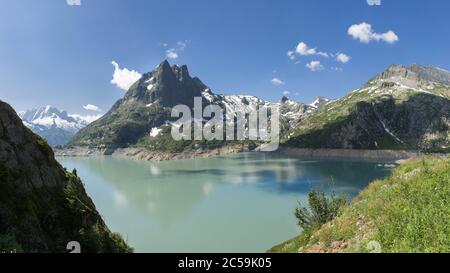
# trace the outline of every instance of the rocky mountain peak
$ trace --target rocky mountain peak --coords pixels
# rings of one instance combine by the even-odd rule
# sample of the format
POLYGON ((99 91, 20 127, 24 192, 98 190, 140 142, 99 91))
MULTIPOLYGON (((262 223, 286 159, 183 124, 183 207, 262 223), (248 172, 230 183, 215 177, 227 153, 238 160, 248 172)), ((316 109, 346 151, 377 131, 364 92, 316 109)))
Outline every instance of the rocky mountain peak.
POLYGON ((434 82, 446 85, 450 85, 450 72, 444 69, 436 67, 419 65, 417 64, 414 64, 407 66, 407 69, 413 72, 420 78, 427 81, 434 82))
POLYGON ((318 108, 326 103, 330 101, 330 99, 320 96, 316 97, 314 101, 310 104, 308 105, 314 108, 318 108))
POLYGON ((176 65, 171 66, 167 60, 166 60, 157 66, 155 70, 145 74, 137 83, 133 85, 124 97, 124 102, 141 102, 147 105, 157 102, 164 106, 171 107, 178 104, 192 105, 194 96, 201 96, 202 91, 207 87, 197 78, 191 78, 187 66, 185 65, 180 66, 176 65))
POLYGON ((417 64, 412 64, 407 66, 399 65, 391 65, 385 70, 369 81, 367 85, 376 85, 386 83, 393 83, 399 85, 403 85, 412 88, 420 88, 424 86, 428 86, 437 84, 446 85, 450 85, 450 72, 440 68, 430 66, 426 66, 417 64))
POLYGON ((157 67, 154 71, 149 73, 150 78, 145 79, 145 83, 146 82, 152 83, 152 79, 153 77, 153 82, 161 85, 162 84, 168 84, 175 81, 176 79, 174 72, 171 67, 167 60, 164 60, 161 64, 157 66, 157 67))
POLYGON ((180 82, 184 82, 192 79, 189 74, 188 69, 189 68, 185 65, 180 66, 174 65, 172 66, 172 70, 176 77, 180 82))
POLYGON ((284 103, 288 101, 289 99, 285 96, 283 96, 280 101, 282 103, 284 103))

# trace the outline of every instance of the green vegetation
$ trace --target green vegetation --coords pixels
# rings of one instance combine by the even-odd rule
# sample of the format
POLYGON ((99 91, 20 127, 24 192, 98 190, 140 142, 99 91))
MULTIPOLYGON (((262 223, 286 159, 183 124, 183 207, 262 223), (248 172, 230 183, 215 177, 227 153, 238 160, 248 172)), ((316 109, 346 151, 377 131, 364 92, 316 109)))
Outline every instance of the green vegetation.
POLYGON ((135 145, 132 145, 132 147, 137 147, 144 148, 150 151, 157 151, 173 153, 177 153, 189 150, 200 150, 198 149, 208 150, 225 147, 232 146, 238 146, 246 147, 251 150, 255 149, 258 146, 258 142, 249 140, 239 141, 226 141, 214 140, 210 141, 204 140, 183 140, 177 141, 172 138, 171 133, 171 126, 162 126, 160 132, 157 136, 153 137, 148 134, 141 138, 139 140, 135 145))
POLYGON ((83 252, 133 252, 120 235, 110 232, 104 223, 91 200, 86 194, 81 181, 74 173, 66 172, 67 183, 62 190, 60 187, 33 189, 30 191, 16 188, 13 184, 26 184, 26 178, 7 169, 4 165, 0 165, 1 174, 0 191, 0 205, 3 209, 0 213, 0 251, 11 252, 66 252, 66 246, 69 241, 79 241, 83 252))
POLYGON ((422 252, 450 252, 450 157, 424 157, 397 168, 391 176, 383 181, 375 181, 356 198, 351 205, 345 207, 338 217, 309 234, 303 234, 270 250, 274 252, 345 252, 369 252, 368 244, 374 241, 380 243, 382 252, 405 252, 409 253, 422 252))
POLYGON ((305 245, 308 243, 313 233, 319 229, 324 224, 332 220, 339 215, 342 209, 347 203, 346 197, 342 195, 337 197, 333 191, 330 197, 327 197, 324 192, 313 191, 308 194, 308 206, 303 206, 301 205, 295 209, 294 215, 298 220, 298 225, 302 230, 302 234, 277 246, 272 247, 268 252, 275 253, 293 253, 298 252, 300 246, 305 245))
POLYGON ((74 137, 68 145, 68 147, 75 146, 85 146, 94 147, 103 146, 115 148, 120 147, 127 147, 136 144, 141 137, 149 133, 151 128, 161 126, 165 121, 170 119, 170 109, 162 107, 157 104, 148 107, 139 102, 128 102, 113 106, 113 108, 109 113, 93 123, 79 131, 74 137))
POLYGON ((341 196, 337 197, 333 191, 331 197, 327 197, 324 192, 319 192, 313 191, 308 194, 309 205, 308 207, 302 206, 296 208, 294 213, 298 221, 298 225, 304 230, 311 230, 316 229, 320 227, 324 224, 333 219, 337 216, 343 206, 346 205, 346 200, 345 196, 341 196))
POLYGON ((76 238, 76 241, 80 242, 83 251, 88 252, 131 252, 134 250, 126 244, 120 234, 110 232, 99 215, 90 199, 85 193, 81 180, 77 176, 75 168, 72 173, 67 173, 67 177, 69 178, 69 182, 64 189, 64 195, 65 201, 64 205, 70 213, 69 216, 82 221, 76 223, 70 223, 72 220, 62 216, 71 224, 79 225, 81 228, 72 235, 72 238, 76 238), (92 220, 91 225, 87 225, 82 222, 92 220))
POLYGON ((133 251, 120 236, 111 232, 106 226, 92 201, 88 196, 81 181, 76 172, 69 173, 55 160, 53 152, 46 141, 24 126, 22 122, 10 106, 0 101, 0 124, 2 129, 0 135, 0 153, 2 157, 0 161, 0 252, 67 252, 67 243, 71 241, 77 241, 81 243, 81 252, 128 252, 133 251))

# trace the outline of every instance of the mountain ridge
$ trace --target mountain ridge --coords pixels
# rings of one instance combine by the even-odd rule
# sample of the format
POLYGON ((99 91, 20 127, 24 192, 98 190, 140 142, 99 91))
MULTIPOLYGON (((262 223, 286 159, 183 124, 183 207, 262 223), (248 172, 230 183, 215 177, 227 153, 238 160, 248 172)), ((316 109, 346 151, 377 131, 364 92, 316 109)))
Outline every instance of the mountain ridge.
POLYGON ((275 103, 266 101, 254 96, 216 94, 198 78, 190 76, 187 66, 171 65, 165 60, 154 71, 147 73, 129 89, 123 98, 116 102, 109 112, 99 120, 89 125, 74 136, 69 145, 108 148, 140 147, 157 151, 168 149, 173 152, 180 152, 186 149, 209 149, 229 144, 224 142, 176 142, 170 138, 171 107, 178 104, 192 105, 194 96, 202 96, 204 105, 213 104, 228 108, 250 112, 261 106, 279 106, 282 136, 281 145, 298 148, 349 149, 365 149, 374 150, 385 149, 404 150, 445 151, 449 150, 450 107, 449 103, 450 93, 450 73, 446 70, 414 64, 405 66, 399 65, 392 65, 374 77, 361 87, 339 99, 333 100, 319 97, 309 105, 290 100, 286 97, 275 103))
MULTIPOLYGON (((194 97, 202 97, 203 106, 214 104, 228 108, 250 112, 261 106, 280 105, 283 127, 292 126, 316 109, 314 107, 287 99, 276 103, 269 102, 254 96, 236 95, 223 95, 215 93, 197 77, 191 77, 186 65, 179 66, 175 65, 171 66, 166 59, 152 71, 145 74, 135 83, 131 86, 122 99, 119 99, 103 117, 84 128, 70 141, 69 146, 84 146, 114 148, 123 148, 138 145, 150 146, 154 147, 159 146, 157 136, 165 134, 168 139, 170 135, 166 126, 174 119, 170 117, 171 108, 176 105, 181 104, 193 107, 194 97), (158 130, 158 134, 152 134, 158 130)), ((193 142, 189 143, 185 142, 181 146, 195 146, 193 142)), ((172 141, 171 146, 180 146, 172 141)), ((213 145, 224 145, 224 142, 213 145)), ((202 143, 196 145, 208 145, 202 143)), ((166 145, 169 140, 165 139, 166 145)))
POLYGON ((393 65, 377 75, 360 88, 337 100, 331 101, 312 115, 305 119, 303 123, 285 134, 282 141, 283 145, 300 148, 366 149, 391 149, 418 150, 434 152, 445 152, 449 150, 450 144, 450 85, 445 84, 450 78, 449 74, 440 70, 415 64, 408 66, 393 65))
POLYGON ((44 138, 51 146, 60 145, 65 145, 78 131, 86 126, 95 119, 99 117, 99 115, 88 116, 87 118, 80 115, 71 115, 66 111, 62 111, 55 107, 48 105, 40 108, 22 111, 18 113, 24 124, 34 132, 44 138))

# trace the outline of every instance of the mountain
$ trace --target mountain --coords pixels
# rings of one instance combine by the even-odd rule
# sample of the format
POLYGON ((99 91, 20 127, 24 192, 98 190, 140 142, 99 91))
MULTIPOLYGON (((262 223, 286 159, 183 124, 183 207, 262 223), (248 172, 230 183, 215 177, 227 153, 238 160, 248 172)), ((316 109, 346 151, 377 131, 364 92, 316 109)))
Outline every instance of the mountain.
POLYGON ((391 149, 411 149, 437 152, 450 151, 450 72, 442 69, 414 64, 409 66, 393 65, 377 75, 363 86, 340 99, 328 102, 303 120, 299 125, 285 133, 282 139, 282 145, 301 148, 391 149))
MULTIPOLYGON (((178 151, 193 147, 210 148, 230 144, 223 142, 202 142, 186 141, 176 142, 171 139, 169 122, 174 121, 170 116, 172 106, 182 104, 193 107, 194 97, 202 97, 203 105, 216 104, 223 107, 232 107, 236 109, 251 111, 262 105, 268 106, 274 104, 253 96, 235 95, 231 96, 216 94, 198 78, 190 76, 187 66, 170 65, 167 61, 163 61, 154 71, 145 74, 134 84, 130 88, 123 98, 116 102, 110 110, 101 118, 82 129, 73 137, 68 146, 83 146, 107 148, 113 149, 127 147, 144 147, 148 149, 178 151)), ((290 124, 296 124, 316 108, 284 98, 280 103, 274 103, 280 106, 282 115, 282 126, 288 129, 290 124)))
POLYGON ((24 126, 21 120, 12 108, 0 100, 0 247, 1 251, 34 252, 67 252, 66 247, 69 241, 76 241, 80 243, 82 252, 127 252, 132 251, 119 235, 111 233, 105 224, 92 201, 86 193, 82 182, 77 176, 76 170, 68 172, 56 161, 52 150, 43 139, 24 126))
POLYGON ((24 111, 19 113, 20 118, 23 120, 24 124, 34 132, 46 139, 49 144, 53 146, 66 144, 73 136, 78 131, 88 125, 90 121, 78 115, 70 115, 65 111, 61 111, 54 107, 50 106, 46 106, 39 109, 35 109, 24 111))
POLYGON ((329 99, 324 97, 318 96, 320 97, 316 97, 316 99, 310 104, 308 105, 314 108, 315 109, 316 109, 329 102, 331 100, 329 99))

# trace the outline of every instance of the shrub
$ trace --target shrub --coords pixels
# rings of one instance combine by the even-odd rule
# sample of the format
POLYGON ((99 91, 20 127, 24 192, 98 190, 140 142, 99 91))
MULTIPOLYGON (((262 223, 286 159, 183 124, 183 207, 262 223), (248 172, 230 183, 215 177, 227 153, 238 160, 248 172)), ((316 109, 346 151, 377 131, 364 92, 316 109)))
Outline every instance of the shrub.
POLYGON ((320 228, 324 224, 334 219, 339 213, 342 207, 344 207, 347 203, 346 197, 342 195, 338 196, 333 192, 330 197, 327 197, 324 192, 311 191, 308 196, 308 206, 303 206, 301 205, 295 209, 295 215, 298 220, 298 225, 302 228, 304 232, 308 232, 315 229, 320 228))

